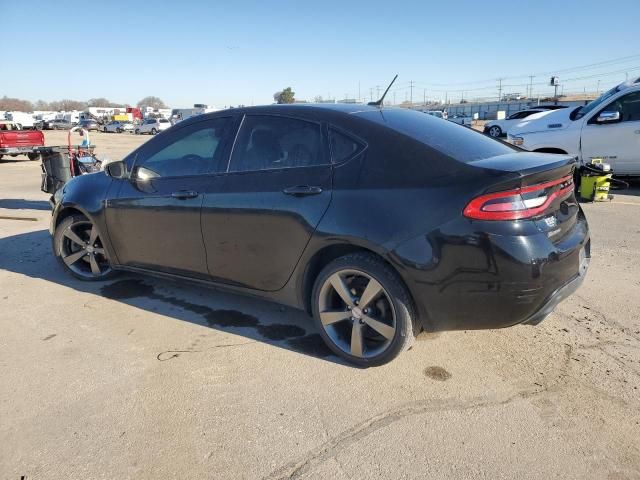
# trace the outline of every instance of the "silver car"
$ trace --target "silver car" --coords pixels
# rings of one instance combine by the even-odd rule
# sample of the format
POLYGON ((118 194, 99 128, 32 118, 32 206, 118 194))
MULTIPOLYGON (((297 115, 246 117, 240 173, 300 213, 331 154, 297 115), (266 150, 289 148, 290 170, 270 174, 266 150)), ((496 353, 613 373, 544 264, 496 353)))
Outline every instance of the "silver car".
POLYGON ((134 131, 134 127, 131 122, 115 121, 111 121, 103 126, 103 133, 118 133, 127 132, 131 133, 134 131))

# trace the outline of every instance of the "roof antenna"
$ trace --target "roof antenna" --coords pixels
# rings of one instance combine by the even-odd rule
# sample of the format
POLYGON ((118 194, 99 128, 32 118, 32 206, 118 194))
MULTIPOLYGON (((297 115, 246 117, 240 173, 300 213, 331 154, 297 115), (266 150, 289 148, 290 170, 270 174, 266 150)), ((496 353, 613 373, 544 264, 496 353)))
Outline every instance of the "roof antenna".
POLYGON ((399 75, 397 73, 385 91, 380 99, 374 102, 370 102, 366 105, 373 106, 382 106, 383 102, 384 99, 389 90, 399 75))

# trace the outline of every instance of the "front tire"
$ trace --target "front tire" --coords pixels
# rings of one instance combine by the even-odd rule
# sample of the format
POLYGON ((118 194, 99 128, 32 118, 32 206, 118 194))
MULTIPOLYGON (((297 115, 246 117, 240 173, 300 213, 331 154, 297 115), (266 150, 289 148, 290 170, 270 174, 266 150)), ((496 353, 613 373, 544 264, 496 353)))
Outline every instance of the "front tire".
POLYGON ((157 130, 154 128, 152 128, 151 133, 152 135, 156 135, 157 134, 157 130))
POLYGON ((78 279, 89 281, 100 281, 105 280, 113 276, 114 272, 107 256, 99 233, 96 226, 83 215, 77 214, 66 218, 56 227, 53 238, 53 244, 54 254, 66 270, 78 279))
POLYGON ((502 131, 500 127, 498 126, 493 126, 488 129, 488 133, 490 137, 495 138, 499 138, 501 135, 502 137, 502 131))
POLYGON ((137 135, 141 133, 140 132, 139 129, 135 129, 134 133, 137 135))
POLYGON ((341 257, 329 263, 319 274, 314 286, 312 296, 312 304, 313 316, 321 336, 329 348, 336 354, 352 363, 365 367, 382 365, 388 363, 410 347, 417 333, 415 312, 409 292, 396 272, 379 258, 369 253, 356 253, 341 257))
POLYGON ((27 154, 29 160, 32 161, 38 160, 40 158, 40 154, 32 152, 27 154))

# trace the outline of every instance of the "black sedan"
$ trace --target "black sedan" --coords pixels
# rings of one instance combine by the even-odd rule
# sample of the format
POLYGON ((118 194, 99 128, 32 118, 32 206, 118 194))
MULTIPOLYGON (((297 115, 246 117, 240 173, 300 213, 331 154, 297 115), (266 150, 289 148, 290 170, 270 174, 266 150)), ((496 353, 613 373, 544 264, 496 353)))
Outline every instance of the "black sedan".
POLYGON ((311 313, 324 340, 336 354, 363 366, 385 364, 407 348, 419 331, 498 328, 519 324, 537 324, 582 283, 591 256, 588 223, 574 195, 573 175, 576 161, 570 156, 527 153, 445 120, 409 110, 352 105, 281 105, 227 110, 191 118, 153 138, 119 162, 110 163, 103 172, 77 177, 56 193, 51 228, 55 255, 67 271, 84 280, 104 280, 119 270, 143 272, 200 280, 297 307, 311 313))

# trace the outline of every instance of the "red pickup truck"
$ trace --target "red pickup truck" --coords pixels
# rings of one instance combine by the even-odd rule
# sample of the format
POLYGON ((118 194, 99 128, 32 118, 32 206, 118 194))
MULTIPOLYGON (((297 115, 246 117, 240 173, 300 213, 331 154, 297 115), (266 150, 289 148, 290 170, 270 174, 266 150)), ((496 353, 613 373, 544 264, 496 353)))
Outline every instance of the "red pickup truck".
POLYGON ((33 148, 44 146, 44 136, 41 131, 31 130, 22 130, 14 123, 10 121, 0 121, 0 159, 4 155, 16 156, 22 154, 27 155, 30 160, 35 160, 39 158, 39 154, 33 148))

